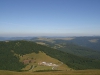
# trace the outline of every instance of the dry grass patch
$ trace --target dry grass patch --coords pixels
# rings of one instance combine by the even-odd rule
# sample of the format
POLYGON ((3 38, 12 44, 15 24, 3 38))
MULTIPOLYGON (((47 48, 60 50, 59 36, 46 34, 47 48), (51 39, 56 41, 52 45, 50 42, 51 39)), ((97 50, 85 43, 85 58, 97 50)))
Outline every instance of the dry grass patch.
MULTIPOLYGON (((45 52, 41 52, 37 53, 32 53, 21 56, 20 57, 20 62, 25 62, 23 63, 27 64, 27 66, 21 70, 29 70, 33 64, 33 66, 35 66, 33 70, 35 71, 36 70, 40 70, 42 69, 38 67, 40 66, 39 63, 44 62, 50 63, 58 65, 57 69, 60 70, 70 70, 70 68, 66 65, 64 64, 60 61, 56 59, 52 58, 44 53, 45 52)), ((47 66, 43 66, 45 70, 48 69, 46 70, 51 69, 52 69, 52 65, 51 67, 47 66)))
POLYGON ((74 71, 76 70, 72 71, 57 71, 53 72, 55 71, 47 72, 18 72, 8 71, 0 70, 0 75, 100 75, 100 70, 80 70, 74 71))
POLYGON ((97 43, 99 39, 93 39, 89 40, 89 42, 93 43, 97 43))

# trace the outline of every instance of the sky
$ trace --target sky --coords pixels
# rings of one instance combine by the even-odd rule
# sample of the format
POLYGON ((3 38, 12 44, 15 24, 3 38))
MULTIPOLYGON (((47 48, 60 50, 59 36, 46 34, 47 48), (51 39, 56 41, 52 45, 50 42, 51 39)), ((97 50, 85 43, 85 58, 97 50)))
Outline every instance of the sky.
POLYGON ((100 0, 0 0, 0 36, 95 36, 100 36, 100 0))

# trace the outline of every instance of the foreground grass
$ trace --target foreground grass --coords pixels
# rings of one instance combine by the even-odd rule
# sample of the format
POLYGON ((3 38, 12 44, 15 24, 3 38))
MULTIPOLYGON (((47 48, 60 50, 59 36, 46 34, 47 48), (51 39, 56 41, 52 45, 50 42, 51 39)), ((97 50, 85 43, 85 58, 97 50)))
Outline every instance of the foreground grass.
POLYGON ((59 71, 45 72, 18 72, 10 71, 0 70, 0 75, 100 75, 100 70, 84 70, 70 71, 59 71))

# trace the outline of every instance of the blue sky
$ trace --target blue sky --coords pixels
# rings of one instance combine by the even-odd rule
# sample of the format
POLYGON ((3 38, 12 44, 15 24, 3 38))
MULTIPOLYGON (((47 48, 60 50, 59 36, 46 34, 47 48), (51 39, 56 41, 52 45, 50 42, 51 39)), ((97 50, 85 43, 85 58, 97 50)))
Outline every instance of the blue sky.
POLYGON ((100 35, 100 0, 0 0, 0 36, 80 36, 100 35))

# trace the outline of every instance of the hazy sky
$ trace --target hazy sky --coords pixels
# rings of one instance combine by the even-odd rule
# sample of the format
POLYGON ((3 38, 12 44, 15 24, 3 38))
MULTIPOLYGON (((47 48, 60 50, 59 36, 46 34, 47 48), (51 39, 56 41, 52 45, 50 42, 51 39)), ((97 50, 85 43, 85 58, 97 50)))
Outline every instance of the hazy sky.
POLYGON ((68 36, 91 35, 100 35, 100 0, 0 0, 0 36, 68 36))

